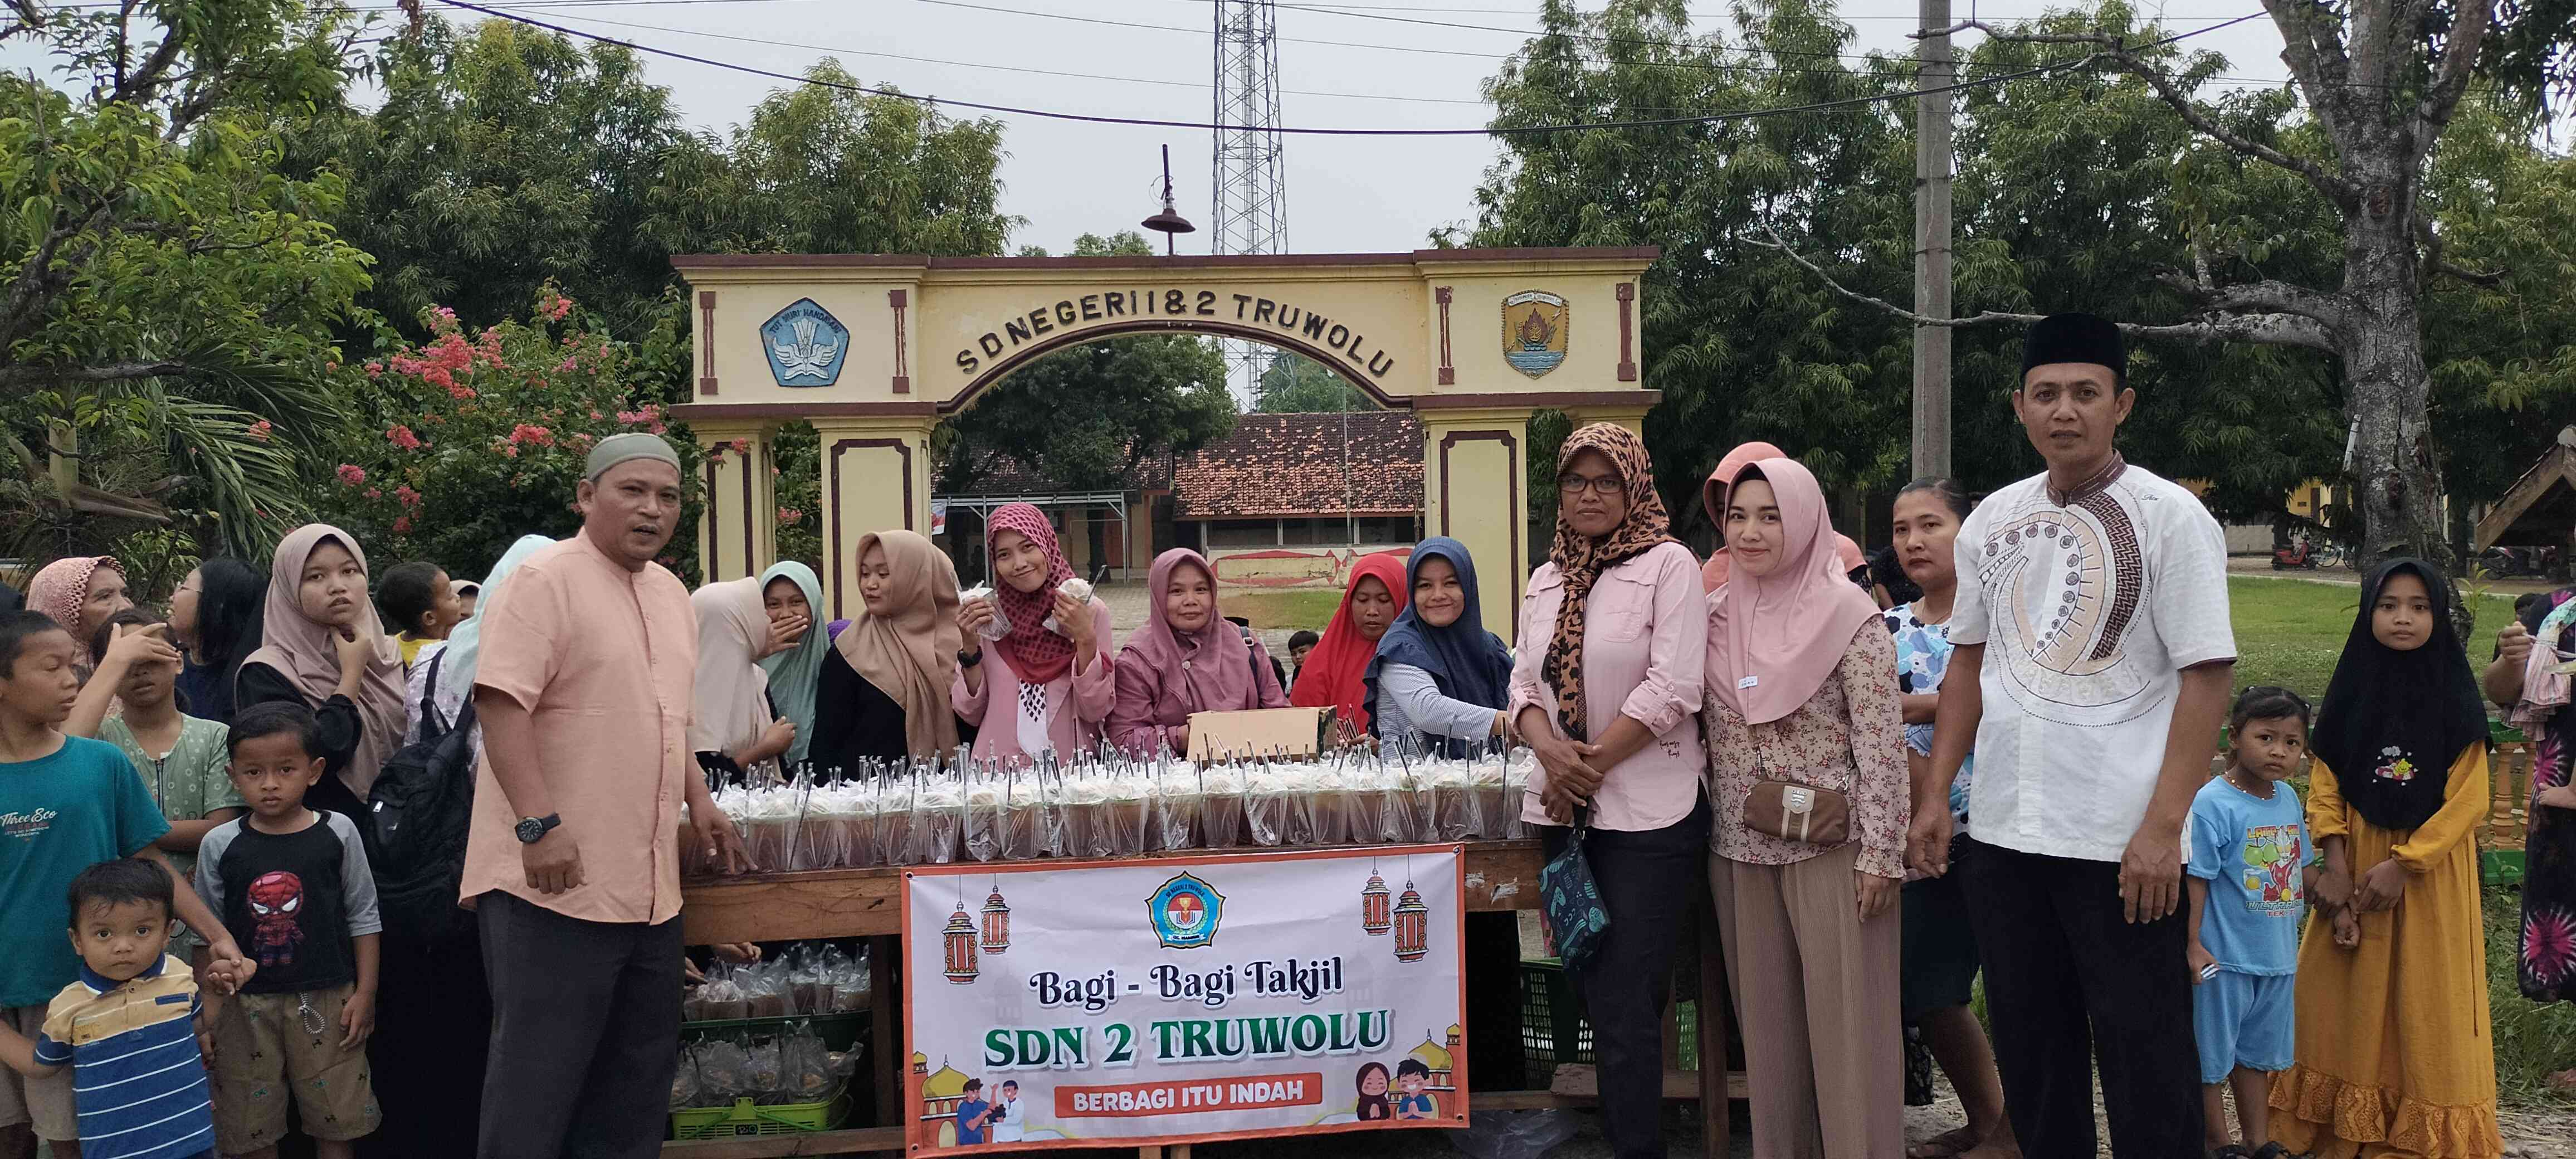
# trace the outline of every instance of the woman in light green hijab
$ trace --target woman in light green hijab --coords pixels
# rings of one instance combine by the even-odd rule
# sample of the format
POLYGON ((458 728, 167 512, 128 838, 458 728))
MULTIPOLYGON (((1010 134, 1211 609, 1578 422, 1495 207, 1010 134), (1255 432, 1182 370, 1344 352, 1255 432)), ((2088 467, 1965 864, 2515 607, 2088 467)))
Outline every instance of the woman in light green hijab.
POLYGON ((790 768, 807 760, 814 728, 818 673, 830 642, 815 620, 815 610, 820 606, 821 592, 818 575, 802 562, 782 561, 766 569, 759 577, 765 610, 772 625, 794 625, 797 641, 785 650, 758 661, 768 677, 768 691, 773 710, 796 725, 795 741, 783 760, 790 768))

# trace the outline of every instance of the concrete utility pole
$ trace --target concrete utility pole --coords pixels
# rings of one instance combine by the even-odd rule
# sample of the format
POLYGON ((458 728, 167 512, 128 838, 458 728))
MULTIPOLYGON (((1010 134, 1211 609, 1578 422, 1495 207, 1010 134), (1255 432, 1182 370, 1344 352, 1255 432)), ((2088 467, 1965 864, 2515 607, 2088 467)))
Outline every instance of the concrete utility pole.
MULTIPOLYGON (((1951 318, 1952 206, 1952 92, 1940 91, 1918 97, 1918 166, 1916 190, 1915 310, 1931 318, 1951 318)), ((1911 454, 1912 470, 1917 477, 1947 475, 1951 469, 1951 327, 1919 324, 1915 327, 1911 454)), ((1941 89, 1956 82, 1951 40, 1944 30, 1951 26, 1950 0, 1919 0, 1921 32, 1918 38, 1918 89, 1941 89)))

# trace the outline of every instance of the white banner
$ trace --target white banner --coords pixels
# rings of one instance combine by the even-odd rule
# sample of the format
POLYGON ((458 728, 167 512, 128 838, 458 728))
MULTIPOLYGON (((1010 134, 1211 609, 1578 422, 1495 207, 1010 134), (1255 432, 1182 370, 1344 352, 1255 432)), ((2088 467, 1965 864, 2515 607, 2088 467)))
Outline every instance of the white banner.
POLYGON ((929 866, 908 870, 904 914, 908 1151, 1120 1146, 1397 1127, 1465 1127, 1468 1115, 1461 959, 1463 855, 1454 845, 1053 863, 929 866))

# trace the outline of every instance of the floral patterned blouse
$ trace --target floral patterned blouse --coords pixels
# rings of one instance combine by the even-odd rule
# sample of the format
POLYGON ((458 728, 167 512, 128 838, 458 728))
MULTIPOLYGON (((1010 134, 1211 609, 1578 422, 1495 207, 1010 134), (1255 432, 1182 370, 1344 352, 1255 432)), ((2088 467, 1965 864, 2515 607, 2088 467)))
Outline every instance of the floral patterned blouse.
POLYGON ((1757 780, 1778 779, 1843 792, 1849 800, 1854 834, 1861 847, 1857 868, 1883 878, 1903 879, 1903 843, 1910 820, 1911 795, 1898 690, 1887 674, 1896 667, 1895 647, 1881 621, 1867 621, 1855 633, 1836 671, 1803 706, 1781 719, 1753 727, 1715 694, 1707 695, 1703 722, 1710 758, 1709 790, 1716 816, 1711 843, 1716 854, 1743 864, 1787 865, 1827 853, 1829 847, 1774 838, 1746 827, 1742 820, 1746 802, 1757 780))
MULTIPOLYGON (((1937 693, 1946 673, 1954 646, 1948 638, 1948 622, 1929 623, 1920 619, 1912 602, 1888 609, 1881 615, 1895 644, 1899 693, 1908 695, 1937 693)), ((1973 754, 1961 766, 1949 793, 1949 804, 1956 819, 1963 825, 1968 819, 1968 797, 1973 771, 1973 754)), ((1935 725, 1927 723, 1903 725, 1906 744, 1912 751, 1928 758, 1931 754, 1935 725)))

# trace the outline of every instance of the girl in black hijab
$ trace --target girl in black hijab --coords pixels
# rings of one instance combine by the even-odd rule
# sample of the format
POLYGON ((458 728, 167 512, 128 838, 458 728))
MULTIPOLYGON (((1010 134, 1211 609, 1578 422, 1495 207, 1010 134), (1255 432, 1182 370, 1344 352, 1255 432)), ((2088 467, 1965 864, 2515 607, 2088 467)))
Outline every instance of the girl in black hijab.
POLYGON ((2440 569, 2418 559, 2386 562, 2365 579, 2358 616, 2315 723, 2307 829, 2325 859, 2300 951, 2296 989, 2296 1062, 2274 1080, 2272 1135, 2294 1154, 2347 1155, 2382 1140, 2417 1140, 2423 1154, 2476 1156, 2500 1154, 2475 832, 2488 810, 2489 784, 2485 709, 2450 614, 2452 587, 2440 569), (2367 1105, 2376 1112, 2353 1116, 2342 1109, 2367 1105))

